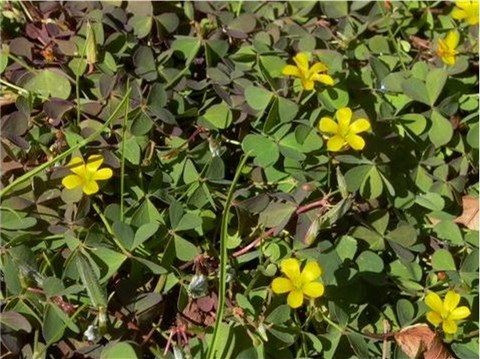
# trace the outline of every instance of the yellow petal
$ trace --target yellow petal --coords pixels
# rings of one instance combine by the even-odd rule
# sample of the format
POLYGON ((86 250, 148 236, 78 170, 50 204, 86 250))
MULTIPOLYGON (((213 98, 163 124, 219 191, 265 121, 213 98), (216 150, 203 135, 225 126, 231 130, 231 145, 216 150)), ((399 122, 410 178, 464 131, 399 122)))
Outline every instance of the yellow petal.
POLYGON ((478 8, 477 9, 476 14, 472 15, 467 18, 467 23, 470 25, 477 25, 479 23, 479 19, 478 8))
POLYGON ((455 49, 458 45, 460 37, 460 35, 458 31, 454 30, 451 31, 450 30, 445 39, 445 44, 451 49, 455 49))
POLYGON ((113 171, 109 168, 104 168, 100 169, 94 173, 93 178, 95 180, 106 180, 112 177, 113 175, 113 171))
POLYGON ((448 65, 454 65, 456 63, 456 59, 454 55, 444 55, 446 56, 442 56, 441 58, 444 63, 448 65))
POLYGON ((294 62, 295 62, 298 68, 306 74, 308 72, 309 66, 309 54, 305 53, 298 53, 294 58, 294 62))
POLYGON ((293 308, 297 308, 301 306, 303 303, 303 292, 300 290, 295 290, 290 292, 287 298, 287 302, 289 306, 293 308))
POLYGON ((454 8, 451 13, 452 18, 453 18, 457 20, 461 20, 467 17, 467 13, 463 10, 459 8, 454 8))
POLYGON ((311 261, 305 265, 305 266, 301 274, 302 284, 306 284, 315 280, 319 278, 322 272, 320 267, 317 262, 311 261))
POLYGON ((300 280, 300 267, 299 262, 297 259, 293 258, 288 258, 290 259, 283 260, 281 263, 281 271, 289 278, 293 281, 300 280))
POLYGON ((81 177, 77 175, 69 175, 64 178, 63 177, 62 184, 68 189, 72 189, 82 185, 82 181, 83 182, 81 177))
POLYGON ((346 133, 349 127, 352 116, 352 112, 350 108, 346 107, 344 107, 336 111, 336 117, 340 127, 340 131, 343 133, 346 133))
POLYGON ((441 299, 438 295, 438 294, 434 292, 430 292, 425 298, 425 303, 429 308, 438 313, 442 313, 443 309, 443 304, 441 299))
POLYGON ((462 9, 466 9, 470 7, 472 2, 471 1, 459 0, 460 1, 456 1, 455 4, 456 7, 462 9))
POLYGON ((67 165, 68 168, 74 173, 78 175, 83 176, 85 175, 85 168, 83 158, 79 157, 73 157, 67 165))
POLYGON ((282 69, 282 73, 283 75, 300 77, 301 75, 299 69, 295 66, 291 65, 287 65, 282 69))
POLYGON ((365 142, 363 138, 357 135, 353 134, 354 135, 349 135, 346 139, 347 143, 351 146, 350 147, 357 151, 362 150, 365 146, 365 142))
POLYGON ((292 283, 289 279, 285 278, 275 278, 272 282, 272 284, 271 284, 273 292, 277 294, 281 294, 286 293, 292 291, 293 288, 292 283))
POLYGON ((371 126, 370 127, 370 122, 366 119, 357 119, 357 120, 353 122, 350 126, 350 131, 356 134, 359 133, 364 132, 369 130, 371 126))
POLYGON ((332 77, 328 75, 324 74, 315 74, 310 77, 311 80, 319 82, 324 84, 330 86, 334 85, 334 81, 332 77))
POLYGON ((455 321, 451 320, 445 320, 443 323, 442 327, 444 332, 448 334, 455 334, 457 331, 457 325, 455 321))
POLYGON ((308 91, 310 91, 314 89, 314 82, 310 80, 301 79, 303 80, 301 80, 303 88, 308 91))
POLYGON ((438 326, 442 321, 440 314, 434 311, 430 311, 426 313, 426 317, 429 322, 435 326, 438 326))
POLYGON ((443 306, 444 310, 448 312, 452 312, 458 305, 460 301, 461 297, 459 294, 452 290, 449 290, 446 295, 444 301, 443 306))
POLYGON ((330 133, 335 134, 338 132, 338 125, 332 118, 328 117, 322 117, 319 123, 319 127, 322 132, 330 133))
POLYGON ((310 69, 310 73, 311 75, 316 74, 320 72, 323 72, 328 71, 328 67, 324 64, 320 62, 316 62, 310 69))
POLYGON ((328 150, 333 152, 337 152, 341 150, 345 144, 345 141, 343 137, 336 135, 328 139, 327 144, 327 148, 328 150))
POLYGON ((97 183, 96 182, 92 180, 85 183, 83 187, 83 191, 86 195, 90 195, 98 192, 99 188, 97 183))
POLYGON ((465 306, 461 306, 453 310, 448 317, 448 319, 453 320, 459 320, 467 318, 471 313, 469 308, 465 306))
POLYGON ((303 286, 303 293, 309 297, 312 298, 317 298, 323 295, 324 293, 324 285, 318 282, 312 282, 303 286))
POLYGON ((95 154, 88 157, 86 165, 87 170, 91 172, 94 172, 98 170, 103 162, 103 156, 99 154, 95 154))

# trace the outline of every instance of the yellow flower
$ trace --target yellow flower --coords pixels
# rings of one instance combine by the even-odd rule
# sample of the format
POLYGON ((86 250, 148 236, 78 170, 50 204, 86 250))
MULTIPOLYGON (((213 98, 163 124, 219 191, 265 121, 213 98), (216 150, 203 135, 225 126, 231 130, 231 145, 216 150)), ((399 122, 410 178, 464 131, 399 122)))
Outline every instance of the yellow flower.
POLYGON ((426 296, 425 301, 426 305, 431 309, 426 315, 427 320, 435 326, 442 324, 443 331, 447 334, 455 334, 457 330, 457 326, 456 321, 466 318, 471 314, 469 308, 465 306, 458 307, 461 296, 453 290, 449 290, 447 293, 443 302, 437 293, 431 292, 426 296))
POLYGON ((316 281, 322 273, 322 271, 318 263, 311 261, 306 264, 302 272, 300 272, 300 265, 299 260, 292 258, 281 261, 281 270, 287 277, 275 278, 272 282, 272 289, 274 293, 281 294, 289 292, 287 299, 288 305, 293 308, 299 308, 303 303, 304 295, 310 298, 317 298, 323 295, 324 291, 324 285, 316 281))
POLYGON ((310 69, 309 64, 309 55, 306 53, 298 53, 293 59, 296 65, 296 66, 291 65, 287 65, 283 68, 282 73, 284 75, 298 77, 301 81, 302 85, 304 89, 309 91, 314 89, 314 83, 315 81, 331 86, 335 83, 332 77, 324 73, 328 71, 328 69, 326 65, 320 62, 315 63, 310 69))
POLYGON ((454 65, 456 61, 456 57, 455 57, 457 53, 456 48, 459 42, 459 33, 455 30, 451 30, 447 35, 445 39, 438 39, 438 47, 436 53, 446 65, 454 65))
POLYGON ((457 20, 461 20, 465 19, 469 25, 475 25, 479 23, 479 5, 478 0, 474 0, 472 1, 458 1, 455 3, 456 7, 452 10, 451 14, 453 18, 457 20))
POLYGON ((338 109, 335 113, 336 121, 329 117, 324 117, 320 119, 319 127, 322 132, 333 134, 333 136, 329 137, 327 143, 327 148, 329 151, 336 152, 343 150, 348 146, 356 150, 360 150, 364 148, 365 142, 362 137, 358 136, 358 133, 364 132, 370 129, 370 124, 368 120, 361 118, 351 123, 352 116, 352 112, 350 108, 346 107, 338 109))
POLYGON ((96 181, 101 180, 106 180, 112 177, 113 173, 110 168, 105 168, 99 169, 103 161, 103 156, 98 154, 96 155, 92 155, 87 159, 87 163, 85 165, 83 158, 79 157, 73 157, 70 161, 67 166, 75 174, 68 175, 62 180, 62 184, 68 189, 72 189, 77 187, 81 187, 83 192, 87 195, 90 195, 98 192, 99 188, 96 181))

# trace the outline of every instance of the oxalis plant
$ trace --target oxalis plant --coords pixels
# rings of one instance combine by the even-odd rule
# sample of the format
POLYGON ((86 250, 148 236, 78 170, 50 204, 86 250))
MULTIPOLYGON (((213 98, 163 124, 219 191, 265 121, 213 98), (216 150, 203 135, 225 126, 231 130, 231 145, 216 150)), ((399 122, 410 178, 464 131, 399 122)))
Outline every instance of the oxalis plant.
POLYGON ((1 241, 1 358, 91 358, 95 359, 188 358, 286 358, 472 359, 478 357, 478 166, 478 22, 478 1, 270 1, 172 1, 168 2, 140 1, 3 1, 1 18, 2 44, 0 57, 2 174, 0 191, 1 241))

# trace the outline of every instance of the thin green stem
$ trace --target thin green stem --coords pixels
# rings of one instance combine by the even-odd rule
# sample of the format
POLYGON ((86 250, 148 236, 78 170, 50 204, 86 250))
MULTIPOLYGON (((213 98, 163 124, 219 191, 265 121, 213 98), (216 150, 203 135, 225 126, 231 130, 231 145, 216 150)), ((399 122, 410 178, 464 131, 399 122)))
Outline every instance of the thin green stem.
POLYGON ((81 116, 80 95, 80 72, 82 63, 82 59, 84 58, 86 51, 88 41, 88 37, 90 32, 87 32, 87 38, 83 47, 82 50, 77 67, 75 75, 76 96, 76 100, 77 104, 76 103, 77 114, 76 125, 80 124, 81 116))
POLYGON ((207 358, 211 359, 215 358, 218 335, 221 323, 224 315, 227 278, 227 271, 228 257, 227 248, 228 224, 228 220, 234 192, 244 166, 248 158, 248 154, 243 157, 243 158, 238 166, 233 180, 230 186, 227 197, 224 210, 222 216, 220 235, 220 268, 218 302, 216 320, 214 329, 212 339, 208 348, 207 358))
POLYGON ((117 239, 108 221, 96 203, 92 203, 93 207, 97 213, 104 225, 107 231, 110 235, 111 237, 114 242, 124 254, 128 257, 132 256, 131 255, 125 248, 117 239))
POLYGON ((0 79, 0 83, 13 89, 19 92, 20 93, 28 96, 29 92, 28 90, 22 88, 8 82, 2 79, 0 79))
POLYGON ((10 53, 7 53, 7 56, 17 63, 21 65, 23 67, 28 71, 35 75, 39 72, 35 69, 31 67, 21 60, 15 56, 10 53))
POLYGON ((165 85, 164 89, 166 90, 173 86, 185 73, 189 68, 190 64, 192 63, 201 47, 202 43, 203 42, 199 39, 195 45, 195 46, 190 55, 186 60, 185 66, 183 70, 182 70, 172 79, 165 85))
MULTIPOLYGON (((129 101, 127 101, 126 106, 125 113, 122 124, 122 135, 121 158, 121 166, 120 189, 120 218, 122 222, 124 219, 124 201, 125 167, 125 142, 126 127, 128 118, 129 108, 129 101)), ((127 80, 127 88, 129 88, 129 80, 127 80)))
MULTIPOLYGON (((403 51, 401 50, 397 40, 393 34, 391 28, 392 27, 387 26, 388 33, 391 41, 393 41, 395 47, 398 55, 399 60, 403 70, 407 72, 407 68, 402 56, 403 51)), ((385 19, 386 16, 383 6, 380 4, 379 6, 382 13, 382 15, 385 19)))
POLYGON ((65 158, 78 149, 83 147, 89 143, 97 138, 108 126, 116 117, 121 108, 128 99, 130 95, 131 89, 128 89, 125 95, 122 100, 110 116, 103 125, 92 134, 85 139, 81 141, 74 146, 50 160, 38 166, 30 171, 19 177, 15 180, 3 188, 0 192, 0 199, 2 199, 6 194, 10 192, 19 185, 27 181, 37 174, 65 158))

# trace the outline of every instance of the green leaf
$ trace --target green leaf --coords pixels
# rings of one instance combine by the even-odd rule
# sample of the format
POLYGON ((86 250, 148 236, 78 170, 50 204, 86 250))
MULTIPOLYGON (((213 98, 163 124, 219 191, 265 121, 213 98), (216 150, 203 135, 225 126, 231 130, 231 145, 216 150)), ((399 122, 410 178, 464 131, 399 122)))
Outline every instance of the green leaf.
POLYGON ((268 74, 271 78, 282 77, 282 70, 285 66, 286 64, 285 60, 277 56, 260 56, 260 60, 264 68, 268 73, 268 74))
POLYGON ((30 323, 24 316, 19 313, 15 311, 4 311, 0 313, 0 324, 9 328, 16 332, 21 330, 30 333, 32 329, 32 327, 30 323))
POLYGON ((87 291, 90 300, 93 306, 97 307, 102 307, 106 308, 107 304, 106 291, 99 285, 99 278, 95 274, 91 267, 91 263, 87 260, 85 256, 81 254, 78 254, 75 259, 78 272, 82 283, 85 287, 87 291))
POLYGON ((157 232, 159 228, 159 224, 155 223, 147 223, 138 228, 138 229, 135 233, 132 249, 133 249, 144 243, 144 242, 150 238, 157 232))
POLYGON ((54 343, 60 340, 64 334, 65 330, 65 326, 64 322, 57 312, 53 306, 55 304, 47 305, 44 315, 42 330, 43 337, 48 344, 54 343))
POLYGON ((442 68, 436 68, 428 72, 426 79, 426 86, 430 107, 434 105, 441 93, 445 85, 446 81, 448 77, 448 74, 446 70, 442 68))
POLYGON ((297 114, 299 109, 298 105, 294 102, 288 99, 278 97, 278 115, 280 119, 281 122, 290 122, 294 120, 297 114))
POLYGON ((462 234, 460 229, 457 224, 450 220, 443 220, 435 225, 433 229, 436 234, 437 234, 438 238, 448 241, 453 245, 459 246, 463 246, 464 242, 462 234))
POLYGON ((277 145, 272 141, 270 139, 260 135, 253 134, 249 134, 243 139, 242 144, 242 148, 245 153, 250 153, 254 157, 254 161, 256 165, 263 167, 267 167, 272 165, 278 160, 279 156, 279 149, 277 145))
POLYGON ((203 116, 205 120, 214 126, 215 128, 222 129, 228 128, 231 124, 233 119, 232 113, 230 109, 226 103, 222 101, 220 104, 212 105, 214 106, 209 107, 203 116))
POLYGON ((400 119, 401 123, 414 134, 418 136, 424 132, 427 126, 427 121, 425 117, 423 115, 411 113, 412 114, 406 114, 401 116, 400 119))
POLYGON ((8 64, 8 56, 6 52, 4 51, 0 51, 0 74, 2 74, 7 66, 8 64))
POLYGON ((373 250, 381 250, 385 249, 385 247, 384 238, 376 232, 369 229, 365 227, 359 226, 361 227, 356 227, 352 233, 352 236, 356 238, 361 239, 368 243, 370 246, 369 248, 373 250))
POLYGON ((265 89, 258 87, 252 86, 248 86, 245 90, 245 97, 247 104, 255 110, 263 112, 269 104, 273 96, 273 93, 265 89))
POLYGON ((415 200, 416 203, 421 206, 431 210, 434 211, 440 211, 444 208, 445 202, 444 200, 439 194, 430 192, 429 193, 423 194, 418 196, 415 200))
POLYGON ((425 83, 417 78, 412 77, 406 80, 402 83, 402 88, 404 92, 407 96, 413 100, 429 105, 430 101, 425 83))
POLYGON ((128 342, 119 342, 115 343, 111 343, 105 347, 102 351, 100 355, 100 359, 118 359, 122 358, 129 359, 139 359, 141 358, 137 352, 134 346, 128 342))
POLYGON ((359 273, 366 272, 381 273, 384 269, 384 265, 383 261, 376 253, 369 251, 362 251, 356 260, 358 266, 359 273))
POLYGON ((402 298, 397 301, 396 306, 396 312, 399 323, 401 327, 403 327, 410 324, 413 319, 414 319, 415 311, 413 304, 408 300, 403 298, 402 298))
POLYGON ((107 282, 118 270, 123 263, 127 258, 125 254, 117 252, 111 249, 104 247, 98 247, 93 251, 91 252, 91 256, 96 259, 97 257, 100 261, 96 260, 99 265, 102 271, 102 275, 100 279, 99 278, 99 283, 103 284, 107 282))
POLYGON ((260 213, 259 219, 259 223, 263 224, 265 227, 270 228, 278 226, 292 215, 296 209, 296 207, 293 203, 287 202, 272 202, 267 206, 265 210, 260 213))
POLYGON ((289 306, 285 304, 277 307, 271 312, 268 315, 265 319, 267 323, 279 324, 283 324, 291 318, 291 310, 289 306))
POLYGON ((134 232, 132 228, 127 224, 126 223, 117 221, 113 223, 112 228, 114 234, 121 244, 125 247, 130 250, 132 246, 134 238, 134 232))
POLYGON ((333 18, 335 19, 347 16, 349 12, 348 9, 348 2, 346 1, 322 1, 320 3, 323 13, 327 15, 327 17, 333 18))
POLYGON ((466 137, 467 142, 472 148, 477 149, 479 148, 479 123, 477 122, 470 127, 466 137))
POLYGON ((37 222, 36 218, 30 217, 26 217, 26 214, 21 212, 14 212, 1 209, 0 212, 1 223, 2 229, 11 230, 20 230, 29 228, 34 226, 37 222))
POLYGON ((453 258, 451 254, 448 250, 444 249, 437 249, 432 256, 431 263, 432 261, 432 267, 434 270, 441 271, 455 271, 456 269, 455 263, 453 258))
POLYGON ((70 95, 71 91, 71 87, 70 83, 66 77, 60 72, 55 71, 51 70, 41 70, 24 84, 24 88, 28 90, 36 93, 44 97, 56 97, 62 99, 68 99, 70 95))
POLYGON ((439 147, 444 145, 448 143, 451 139, 453 135, 453 128, 450 122, 438 112, 434 110, 431 115, 431 120, 432 124, 428 135, 430 139, 435 146, 435 147, 439 147))
POLYGON ((125 152, 124 153, 125 159, 126 159, 131 163, 135 165, 139 165, 140 164, 141 154, 141 149, 136 140, 135 137, 131 137, 127 139, 124 138, 125 144, 120 145, 120 148, 124 148, 125 152))
POLYGON ((182 231, 191 230, 202 226, 202 220, 200 216, 196 214, 190 213, 185 213, 178 223, 174 228, 175 231, 182 231))
POLYGON ((147 81, 153 81, 157 79, 158 75, 153 52, 151 48, 147 46, 140 45, 133 55, 133 63, 135 67, 135 74, 147 81))
POLYGON ((188 241, 176 235, 174 237, 174 243, 176 256, 179 260, 184 261, 189 261, 194 259, 199 253, 198 249, 195 245, 188 241))
POLYGON ((407 248, 415 244, 417 238, 417 234, 414 227, 407 225, 403 224, 398 226, 395 230, 391 231, 387 236, 388 239, 397 243, 407 248))
POLYGON ((136 35, 139 39, 142 38, 146 37, 147 35, 151 33, 152 26, 153 22, 153 20, 151 16, 134 16, 129 19, 128 23, 133 29, 134 35, 136 35))

